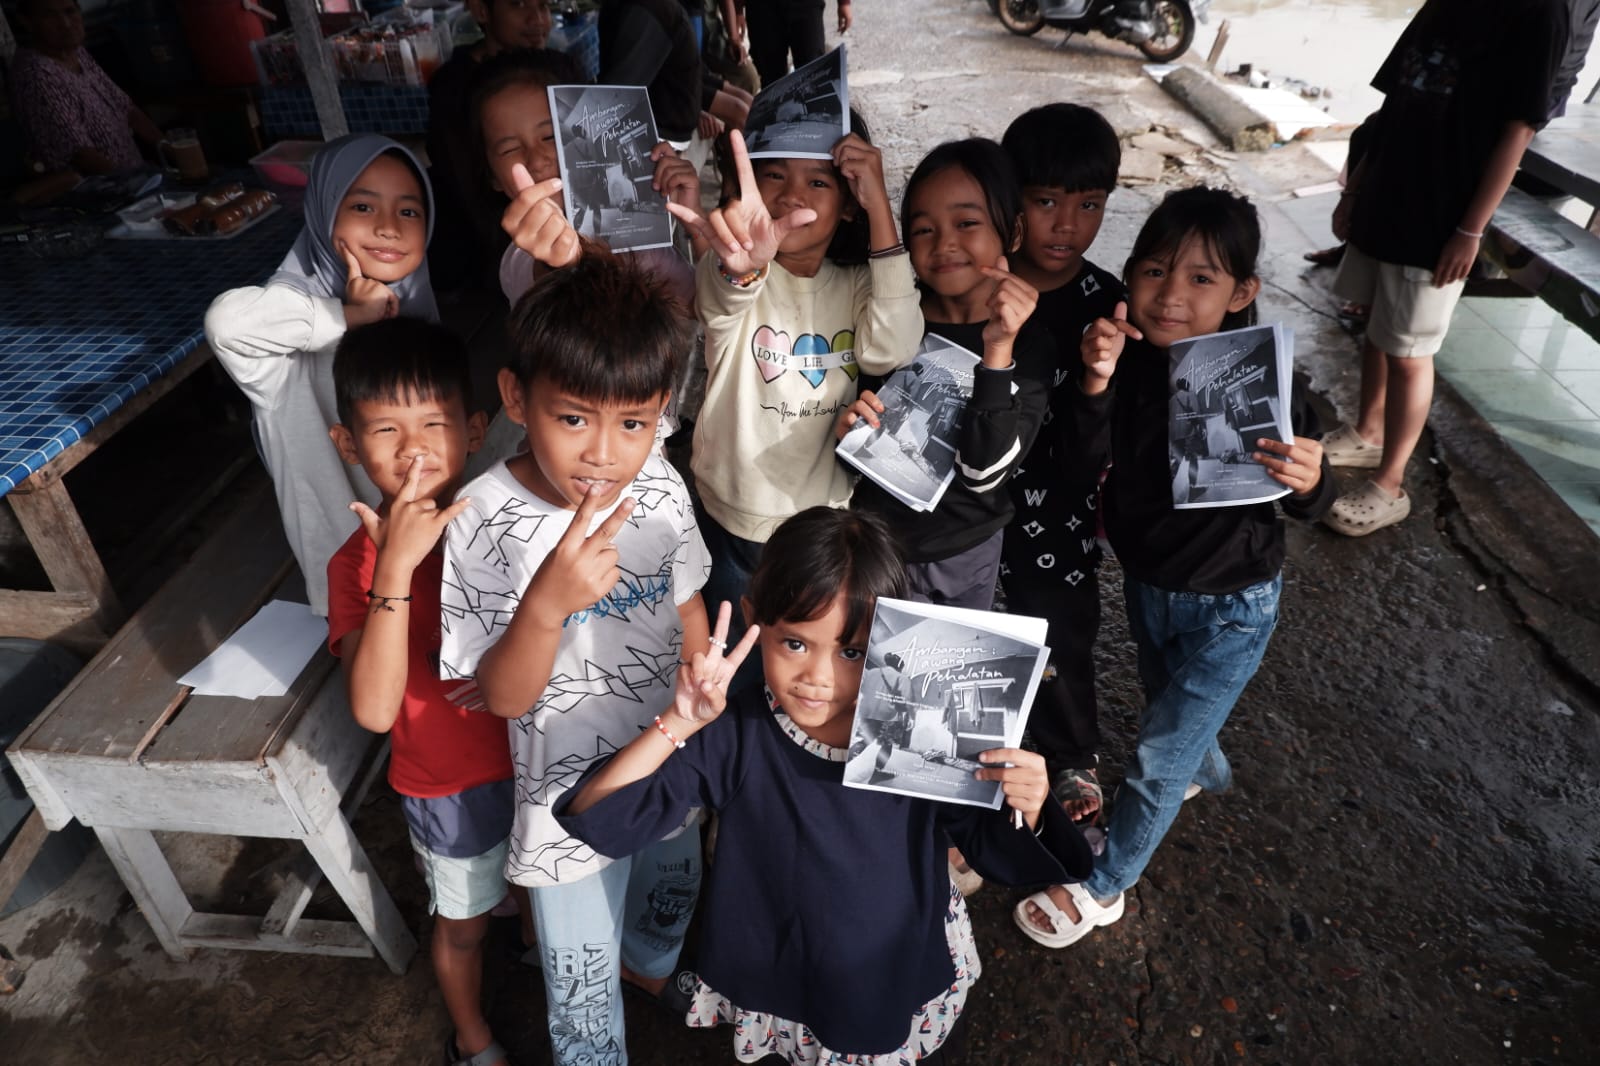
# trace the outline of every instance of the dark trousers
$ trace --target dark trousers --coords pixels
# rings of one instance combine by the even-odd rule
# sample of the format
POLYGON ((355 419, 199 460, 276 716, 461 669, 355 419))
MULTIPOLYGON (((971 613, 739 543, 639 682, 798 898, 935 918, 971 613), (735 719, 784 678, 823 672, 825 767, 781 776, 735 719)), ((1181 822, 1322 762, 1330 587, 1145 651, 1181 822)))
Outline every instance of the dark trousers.
POLYGON ((791 52, 794 67, 798 68, 824 54, 825 46, 823 19, 825 8, 824 0, 747 0, 746 17, 750 54, 765 87, 788 73, 791 52))
POLYGON ((1072 486, 1061 484, 1047 463, 1034 463, 1034 469, 1021 470, 1010 486, 1017 511, 1004 536, 1001 579, 1009 613, 1045 618, 1049 625, 1049 643, 1056 674, 1042 684, 1027 726, 1037 748, 1054 767, 1083 768, 1095 766, 1099 740, 1093 649, 1100 623, 1100 602, 1097 573, 1101 552, 1095 541, 1098 487, 1092 484, 1072 486))

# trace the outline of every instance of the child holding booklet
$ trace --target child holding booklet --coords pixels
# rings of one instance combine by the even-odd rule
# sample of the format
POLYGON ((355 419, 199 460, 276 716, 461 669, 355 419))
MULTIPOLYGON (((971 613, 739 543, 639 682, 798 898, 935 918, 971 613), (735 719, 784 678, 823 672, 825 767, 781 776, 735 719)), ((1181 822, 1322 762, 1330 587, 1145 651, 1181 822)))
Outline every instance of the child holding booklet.
POLYGON ((982 753, 981 779, 999 782, 1011 809, 989 810, 841 786, 873 609, 879 597, 904 595, 905 576, 892 535, 876 516, 817 506, 786 520, 769 539, 742 606, 753 624, 736 647, 723 654, 731 611, 724 602, 710 649, 680 668, 673 703, 637 739, 584 777, 555 808, 563 827, 607 854, 627 854, 703 806, 719 811, 718 857, 708 880, 698 982, 688 1022, 695 1026, 734 1025, 734 1057, 749 1064, 774 1053, 793 1065, 847 1060, 865 1066, 946 1062, 956 1047, 971 988, 982 971, 964 901, 944 873, 947 833, 987 875, 1016 884, 1080 877, 1091 865, 1087 843, 1049 795, 1043 762, 1035 753, 1005 748, 982 753), (727 687, 737 667, 758 642, 765 683, 741 688, 724 715, 727 687), (1028 828, 1014 828, 1011 813, 1019 812, 1028 828))
MULTIPOLYGON (((973 138, 939 145, 921 161, 906 184, 902 213, 905 241, 918 281, 926 330, 982 356, 973 373, 973 391, 961 419, 954 479, 932 512, 915 511, 867 477, 857 483, 850 506, 880 513, 900 539, 906 560, 910 599, 987 611, 993 605, 1004 530, 1014 511, 1005 483, 1021 457, 1027 453, 1042 422, 1056 361, 1054 344, 1044 327, 1028 324, 1037 300, 1037 290, 1007 270, 1006 254, 1018 246, 1022 205, 1012 165, 998 143, 973 138)), ((836 428, 841 438, 859 418, 876 428, 884 406, 877 394, 879 378, 864 378, 860 397, 841 417, 836 428)))
MULTIPOLYGON (((1169 346, 1189 338, 1254 324, 1260 230, 1254 206, 1225 190, 1198 187, 1171 193, 1144 223, 1124 270, 1129 294, 1111 319, 1095 319, 1081 340, 1083 371, 1067 446, 1112 463, 1102 494, 1106 533, 1124 571, 1124 592, 1147 701, 1135 750, 1108 823, 1105 848, 1084 884, 1056 886, 1019 902, 1013 918, 1026 935, 1047 947, 1063 947, 1122 917, 1125 890, 1137 882, 1184 801, 1203 789, 1226 790, 1232 775, 1216 737, 1260 663, 1278 616, 1285 533, 1272 503, 1193 510, 1174 509, 1169 444, 1169 346)), ((1298 435, 1286 443, 1265 436, 1254 441, 1253 458, 1293 492, 1280 500, 1285 515, 1313 521, 1333 502, 1333 481, 1316 438, 1319 424, 1309 404, 1297 395, 1291 416, 1298 435)))

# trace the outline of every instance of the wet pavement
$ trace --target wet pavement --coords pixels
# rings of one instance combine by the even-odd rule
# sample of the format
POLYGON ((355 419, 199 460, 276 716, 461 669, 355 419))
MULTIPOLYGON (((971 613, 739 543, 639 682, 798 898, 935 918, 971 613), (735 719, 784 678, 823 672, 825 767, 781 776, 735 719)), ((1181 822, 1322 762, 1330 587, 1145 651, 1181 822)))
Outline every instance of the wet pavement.
MULTIPOLYGON (((1263 665, 1221 736, 1237 777, 1233 791, 1190 801, 1129 902, 1126 918, 1062 952, 1037 948, 1010 924, 1016 893, 990 885, 970 901, 987 972, 974 993, 971 1061, 1006 1066, 1074 1064, 1552 1064, 1600 1062, 1600 581, 1596 537, 1448 385, 1441 385, 1431 425, 1408 476, 1413 517, 1366 540, 1346 540, 1320 528, 1291 527, 1282 620, 1263 665)), ((377 961, 205 951, 182 965, 166 958, 98 852, 53 898, 0 922, 0 940, 31 967, 21 993, 0 1000, 0 1061, 23 1063, 436 1063, 449 1026, 423 958, 397 979, 377 961)), ((1064 46, 1007 35, 979 0, 873 0, 860 6, 852 37, 852 84, 898 176, 938 139, 999 131, 1022 109, 1060 97, 1099 106, 1124 135, 1159 125, 1209 143, 1200 125, 1142 75, 1133 49, 1101 38, 1075 38, 1064 46)), ((1226 181, 1256 198, 1268 228, 1261 316, 1295 327, 1298 363, 1329 417, 1354 410, 1358 348, 1333 317, 1327 272, 1309 269, 1299 254, 1328 240, 1304 214, 1281 209, 1290 190, 1332 177, 1318 161, 1294 146, 1258 157, 1170 162, 1163 185, 1226 181)), ((223 871, 185 885, 203 902, 244 912, 269 897, 283 858, 274 844, 183 838, 185 869, 223 871)), ((1118 777, 1141 703, 1113 565, 1107 565, 1100 678, 1107 779, 1118 777)), ((531 970, 497 958, 490 977, 491 1022, 519 1063, 548 1063, 539 978, 531 970)), ((414 929, 425 928, 424 899, 392 796, 370 798, 355 825, 414 929)), ((635 1063, 689 1064, 731 1062, 728 1034, 685 1031, 645 1001, 631 1000, 630 1045, 635 1063)), ((1119 189, 1093 259, 1115 270, 1160 188, 1119 189)))

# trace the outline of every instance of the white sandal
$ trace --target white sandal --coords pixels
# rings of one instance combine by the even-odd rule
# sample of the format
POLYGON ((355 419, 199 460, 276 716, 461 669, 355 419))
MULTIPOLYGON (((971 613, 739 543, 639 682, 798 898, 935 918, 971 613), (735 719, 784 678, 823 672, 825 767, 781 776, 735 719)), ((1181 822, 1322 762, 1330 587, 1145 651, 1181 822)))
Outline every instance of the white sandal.
POLYGON ((1340 424, 1321 439, 1324 455, 1332 466, 1350 468, 1373 469, 1380 466, 1384 450, 1382 446, 1369 443, 1349 424, 1340 424))
POLYGON ((1081 918, 1075 923, 1050 899, 1047 891, 1041 890, 1026 897, 1013 908, 1013 917, 1016 924, 1029 938, 1048 948, 1063 948, 1076 942, 1095 928, 1111 924, 1123 917, 1125 906, 1125 893, 1119 893, 1110 904, 1101 905, 1079 884, 1063 885, 1081 918), (1029 917, 1027 906, 1030 902, 1046 915, 1051 924, 1051 932, 1046 933, 1035 926, 1029 917))
POLYGON ((1324 517, 1324 523, 1340 534, 1353 537, 1364 536, 1401 521, 1410 514, 1411 499, 1403 490, 1399 496, 1393 496, 1370 479, 1359 488, 1337 499, 1324 517))

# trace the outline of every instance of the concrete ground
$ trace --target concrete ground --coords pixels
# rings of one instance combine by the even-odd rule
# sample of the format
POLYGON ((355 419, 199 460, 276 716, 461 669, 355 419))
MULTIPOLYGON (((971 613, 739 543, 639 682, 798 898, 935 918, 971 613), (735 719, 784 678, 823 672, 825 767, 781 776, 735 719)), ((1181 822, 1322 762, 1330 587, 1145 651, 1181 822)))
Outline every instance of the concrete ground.
MULTIPOLYGON (((1457 393, 1443 383, 1407 484, 1416 503, 1407 523, 1361 541, 1317 528, 1291 527, 1282 620, 1266 659, 1222 735, 1237 775, 1233 792, 1190 802, 1130 900, 1124 920, 1061 952, 1039 949, 1011 926, 1015 893, 990 885, 971 900, 986 972, 975 993, 971 1061, 995 1064, 1549 1064, 1600 1062, 1600 850, 1600 580, 1593 565, 1600 542, 1457 393)), ((0 940, 30 967, 22 991, 0 1000, 0 1059, 8 1063, 437 1063, 448 1025, 424 958, 396 979, 378 961, 210 952, 180 964, 164 956, 99 852, 51 899, 0 922, 0 940)), ((1095 105, 1127 136, 1159 126, 1209 144, 1206 132, 1141 73, 1136 52, 1104 39, 1011 38, 976 0, 875 0, 860 7, 851 37, 852 86, 892 164, 891 193, 922 150, 947 137, 996 133, 1023 108, 1061 97, 1095 105)), ((1255 197, 1267 226, 1262 317, 1294 326, 1299 367, 1328 415, 1354 413, 1358 348, 1334 318, 1326 277, 1299 258, 1328 239, 1287 194, 1332 176, 1313 156, 1291 146, 1243 160, 1194 156, 1168 164, 1160 187, 1118 190, 1094 260, 1117 268, 1143 216, 1164 188, 1200 180, 1228 183, 1255 197)), ((268 896, 282 856, 270 844, 177 839, 196 898, 243 912, 268 896)), ((1114 563, 1107 563, 1100 679, 1107 779, 1119 777, 1140 705, 1114 563)), ((490 978, 491 1021, 519 1063, 549 1062, 538 975, 498 958, 490 978)), ((377 789, 355 824, 414 929, 426 932, 425 904, 392 797, 377 789)), ((731 1062, 727 1032, 689 1032, 643 1002, 630 1002, 630 1045, 635 1063, 689 1064, 731 1062)))

